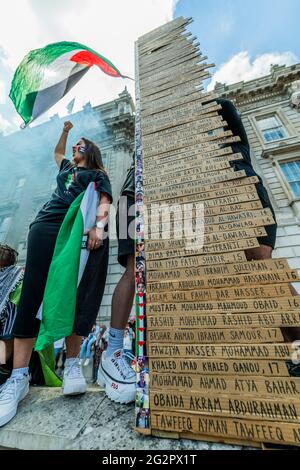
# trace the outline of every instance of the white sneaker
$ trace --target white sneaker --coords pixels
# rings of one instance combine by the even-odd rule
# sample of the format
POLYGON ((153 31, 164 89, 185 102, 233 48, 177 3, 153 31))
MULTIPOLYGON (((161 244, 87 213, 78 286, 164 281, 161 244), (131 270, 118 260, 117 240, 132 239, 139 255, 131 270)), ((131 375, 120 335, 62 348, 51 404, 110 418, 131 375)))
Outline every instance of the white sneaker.
POLYGON ((131 353, 126 353, 122 350, 118 350, 108 357, 106 350, 102 354, 98 372, 97 383, 101 386, 105 388, 106 395, 112 400, 119 403, 129 403, 135 401, 136 387, 136 374, 131 365, 133 357, 131 353))
POLYGON ((28 393, 29 389, 29 376, 20 375, 12 378, 8 378, 4 385, 2 386, 0 394, 0 426, 3 426, 7 423, 16 415, 19 402, 25 398, 28 393))
POLYGON ((78 358, 74 358, 69 364, 65 365, 63 380, 62 389, 64 395, 76 395, 85 393, 87 389, 86 381, 82 373, 81 366, 78 358))

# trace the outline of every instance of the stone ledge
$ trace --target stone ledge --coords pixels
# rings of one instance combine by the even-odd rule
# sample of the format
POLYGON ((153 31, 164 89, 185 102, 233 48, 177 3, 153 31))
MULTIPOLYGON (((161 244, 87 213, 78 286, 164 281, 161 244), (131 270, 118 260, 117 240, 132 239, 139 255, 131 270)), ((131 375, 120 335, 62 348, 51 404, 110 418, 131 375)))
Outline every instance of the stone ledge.
POLYGON ((163 439, 151 436, 143 436, 134 431, 134 404, 128 405, 120 405, 112 402, 105 397, 103 390, 95 386, 90 386, 85 396, 77 397, 62 397, 60 388, 32 387, 29 394, 20 405, 18 414, 13 420, 0 430, 0 448, 40 450, 61 450, 65 449, 76 450, 188 450, 230 449, 239 450, 241 446, 234 446, 182 439, 163 439))
POLYGON ((15 418, 4 427, 0 429, 0 446, 11 448, 39 450, 49 450, 62 449, 71 444, 86 424, 99 405, 104 399, 104 394, 100 388, 89 390, 85 396, 67 398, 62 396, 60 388, 31 387, 29 394, 19 406, 19 410, 15 418))

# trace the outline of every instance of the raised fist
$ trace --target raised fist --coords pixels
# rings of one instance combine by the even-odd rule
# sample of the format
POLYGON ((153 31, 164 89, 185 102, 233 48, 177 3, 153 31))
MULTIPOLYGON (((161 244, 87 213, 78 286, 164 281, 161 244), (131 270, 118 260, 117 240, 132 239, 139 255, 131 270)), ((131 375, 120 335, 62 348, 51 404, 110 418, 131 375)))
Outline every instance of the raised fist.
POLYGON ((64 124, 63 132, 64 130, 64 132, 68 132, 73 128, 73 124, 69 121, 66 121, 64 124))

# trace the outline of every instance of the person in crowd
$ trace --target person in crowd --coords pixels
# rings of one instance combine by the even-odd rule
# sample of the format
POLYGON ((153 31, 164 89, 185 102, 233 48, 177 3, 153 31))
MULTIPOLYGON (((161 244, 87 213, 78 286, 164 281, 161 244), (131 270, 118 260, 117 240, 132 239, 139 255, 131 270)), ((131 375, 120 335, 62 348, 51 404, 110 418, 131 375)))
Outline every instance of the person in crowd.
POLYGON ((2 342, 2 346, 1 350, 3 354, 3 358, 0 357, 0 387, 4 384, 9 377, 11 373, 12 366, 11 361, 13 350, 13 340, 12 331, 17 311, 17 306, 20 296, 22 281, 24 274, 24 269, 17 265, 17 261, 18 253, 11 247, 5 244, 0 244, 0 342, 2 342))
POLYGON ((135 260, 135 193, 134 154, 133 161, 128 171, 125 181, 121 190, 117 211, 116 220, 118 239, 118 261, 125 271, 115 289, 112 299, 112 309, 107 350, 103 352, 100 362, 97 381, 100 386, 105 387, 105 391, 107 396, 114 401, 121 403, 127 403, 135 401, 136 375, 132 365, 132 354, 124 351, 124 339, 125 331, 129 316, 132 309, 135 290, 134 264, 135 260))
MULTIPOLYGON (((85 137, 80 138, 73 148, 72 161, 65 157, 68 134, 73 126, 71 122, 67 121, 54 151, 55 160, 59 170, 57 177, 57 188, 49 200, 38 213, 35 219, 30 225, 27 244, 27 255, 25 272, 19 305, 12 332, 14 339, 13 369, 11 376, 6 382, 0 393, 0 426, 11 420, 16 413, 19 402, 27 395, 29 388, 29 378, 28 367, 35 341, 39 333, 40 321, 37 317, 43 298, 49 271, 60 230, 68 216, 74 202, 92 183, 98 194, 98 203, 93 226, 87 231, 89 256, 80 283, 77 288, 75 321, 73 327, 73 333, 66 337, 66 357, 63 382, 63 395, 85 394, 86 384, 79 362, 79 352, 83 336, 88 336, 97 316, 105 285, 108 261, 109 240, 106 235, 109 206, 113 200, 110 182, 102 162, 101 151, 97 145, 85 137)), ((67 260, 72 271, 72 257, 67 260)))

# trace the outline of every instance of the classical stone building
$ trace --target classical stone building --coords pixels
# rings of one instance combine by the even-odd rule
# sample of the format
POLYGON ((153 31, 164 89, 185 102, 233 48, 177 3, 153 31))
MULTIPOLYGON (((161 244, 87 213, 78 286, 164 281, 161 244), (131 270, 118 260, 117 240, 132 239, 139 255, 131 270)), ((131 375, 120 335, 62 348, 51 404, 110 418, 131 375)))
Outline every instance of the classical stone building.
MULTIPOLYGON (((0 195, 0 242, 9 244, 19 251, 19 263, 24 265, 26 257, 26 242, 29 224, 33 219, 36 213, 49 198, 56 186, 57 167, 54 161, 54 148, 60 135, 65 120, 72 120, 74 127, 69 136, 67 155, 71 155, 71 145, 77 142, 78 137, 85 136, 99 145, 101 149, 104 164, 108 172, 113 190, 114 203, 116 204, 123 181, 132 160, 132 155, 134 148, 134 103, 126 88, 115 100, 98 106, 92 107, 89 103, 84 106, 83 110, 63 118, 56 115, 43 124, 33 127, 5 136, 0 136, 1 154, 0 195)), ((110 263, 106 289, 101 308, 101 319, 106 319, 110 314, 111 295, 120 277, 121 270, 116 258, 117 249, 116 242, 112 240, 110 247, 110 263)))
POLYGON ((246 82, 241 82, 230 85, 216 84, 215 91, 222 97, 226 97, 234 101, 241 115, 251 146, 253 166, 262 177, 271 199, 277 218, 278 225, 277 242, 274 257, 287 257, 291 267, 300 270, 300 63, 289 67, 275 65, 271 67, 270 75, 246 82))

